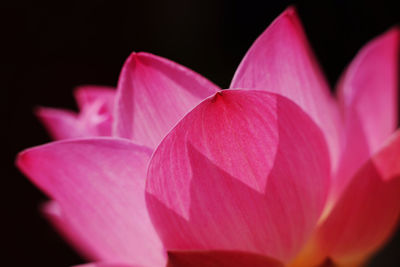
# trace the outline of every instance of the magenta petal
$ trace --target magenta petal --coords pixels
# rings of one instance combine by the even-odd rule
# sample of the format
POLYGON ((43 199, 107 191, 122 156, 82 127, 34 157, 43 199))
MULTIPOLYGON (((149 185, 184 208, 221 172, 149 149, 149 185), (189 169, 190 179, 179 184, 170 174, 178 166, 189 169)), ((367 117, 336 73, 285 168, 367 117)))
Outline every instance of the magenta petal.
POLYGON ((336 166, 340 150, 339 130, 341 126, 338 109, 336 103, 330 94, 328 86, 305 35, 303 28, 294 8, 289 7, 262 33, 249 50, 242 61, 237 70, 231 84, 231 88, 244 88, 262 90, 278 93, 290 99, 300 106, 322 129, 326 137, 331 152, 331 156, 333 163, 333 169, 336 166))
POLYGON ((75 93, 74 94, 79 108, 82 109, 86 107, 88 105, 92 104, 97 101, 100 101, 106 103, 111 109, 112 111, 112 107, 114 103, 116 91, 114 87, 102 86, 87 85, 83 86, 80 86, 75 89, 75 93))
POLYGON ((400 131, 397 131, 387 144, 375 155, 358 171, 322 226, 319 234, 320 246, 328 252, 328 255, 338 262, 358 261, 372 252, 373 252, 386 241, 392 232, 398 220, 400 212, 400 131))
POLYGON ((139 264, 154 266, 160 265, 164 263, 163 247, 152 225, 145 205, 144 192, 146 167, 151 153, 149 149, 135 145, 127 141, 115 139, 87 139, 56 142, 26 150, 19 155, 17 162, 20 169, 40 188, 59 204, 64 218, 68 224, 85 243, 95 255, 97 260, 139 264))
POLYGON ((82 123, 79 119, 77 114, 71 111, 59 109, 41 107, 36 110, 35 114, 43 124, 50 135, 53 139, 58 140, 91 136, 93 135, 93 132, 84 125, 82 123))
POLYGON ((348 68, 341 80, 339 88, 339 96, 342 109, 347 120, 352 121, 357 115, 361 122, 360 125, 364 131, 365 137, 371 151, 373 152, 377 151, 390 135, 393 133, 397 126, 397 104, 399 52, 400 46, 400 28, 395 28, 369 42, 357 55, 348 68))
POLYGON ((329 181, 330 166, 329 157, 324 138, 320 130, 300 108, 287 98, 266 92, 249 90, 229 90, 219 92, 207 99, 185 116, 161 143, 154 154, 149 166, 146 190, 146 199, 152 220, 167 250, 238 250, 266 255, 287 263, 301 248, 315 226, 325 202, 329 181))
POLYGON ((148 266, 138 265, 134 265, 128 264, 130 265, 125 264, 115 263, 105 263, 102 262, 98 263, 92 263, 80 265, 72 266, 75 267, 162 267, 165 265, 155 266, 148 266))
POLYGON ((337 198, 347 185, 350 179, 366 160, 381 147, 383 143, 394 131, 397 125, 397 95, 398 85, 397 81, 398 73, 398 54, 400 42, 400 30, 395 28, 368 43, 358 54, 352 62, 343 76, 339 85, 339 97, 342 111, 345 118, 345 147, 335 183, 333 184, 332 195, 334 199, 337 198))
POLYGON ((167 267, 236 267, 241 267, 245 266, 258 267, 283 267, 283 264, 275 260, 265 256, 257 254, 247 253, 239 251, 169 251, 168 254, 168 262, 167 267))
POLYGON ((132 139, 137 143, 145 145, 154 149, 166 134, 185 114, 202 100, 216 92, 219 88, 209 81, 198 74, 178 64, 163 58, 147 53, 132 53, 125 63, 120 76, 118 88, 115 129, 115 134, 120 137, 132 139))

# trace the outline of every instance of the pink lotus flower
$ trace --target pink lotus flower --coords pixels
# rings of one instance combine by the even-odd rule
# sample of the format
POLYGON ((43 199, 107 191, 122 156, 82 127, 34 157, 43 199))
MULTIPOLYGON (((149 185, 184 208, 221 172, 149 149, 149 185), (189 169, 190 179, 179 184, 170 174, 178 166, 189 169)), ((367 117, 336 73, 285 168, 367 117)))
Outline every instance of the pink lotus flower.
POLYGON ((230 89, 223 91, 201 76, 171 61, 146 53, 132 53, 123 67, 116 92, 93 87, 78 90, 76 95, 81 112, 77 114, 53 109, 42 109, 37 113, 56 139, 87 136, 86 138, 59 141, 26 150, 18 156, 17 163, 21 170, 53 200, 45 206, 45 212, 64 236, 86 256, 97 263, 88 266, 215 266, 318 266, 329 260, 340 266, 357 266, 365 262, 389 237, 396 225, 400 212, 400 133, 397 129, 397 71, 400 31, 396 28, 373 40, 360 51, 340 80, 337 99, 333 97, 313 55, 294 9, 290 7, 278 17, 256 41, 245 56, 234 77, 230 89))

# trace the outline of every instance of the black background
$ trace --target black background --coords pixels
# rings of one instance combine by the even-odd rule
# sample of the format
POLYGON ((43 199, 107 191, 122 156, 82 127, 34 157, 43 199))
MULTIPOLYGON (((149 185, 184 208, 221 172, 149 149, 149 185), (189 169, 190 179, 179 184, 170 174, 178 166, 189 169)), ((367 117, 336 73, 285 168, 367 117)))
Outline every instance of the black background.
MULTIPOLYGON (((51 228, 38 211, 38 205, 47 199, 14 167, 14 159, 17 152, 25 148, 44 143, 50 140, 42 127, 32 114, 33 108, 37 106, 61 107, 75 109, 75 104, 72 95, 72 87, 83 84, 116 85, 119 72, 126 57, 133 51, 147 51, 176 61, 197 71, 224 88, 228 86, 234 72, 242 57, 253 41, 284 8, 295 2, 312 45, 332 85, 360 47, 372 38, 400 22, 400 8, 394 2, 376 1, 364 1, 360 2, 340 0, 320 1, 217 1, 213 0, 193 1, 186 0, 174 1, 131 1, 119 4, 98 0, 94 1, 71 2, 66 6, 40 8, 33 4, 21 3, 1 9, 1 23, 2 63, 0 88, 6 95, 2 109, 6 124, 2 132, 6 134, 5 145, 5 172, 2 176, 2 202, 3 206, 2 221, 6 225, 1 228, 5 237, 1 239, 4 246, 2 260, 8 266, 65 266, 85 262, 51 228)), ((399 230, 392 242, 372 261, 371 266, 400 266, 400 237, 399 230)))

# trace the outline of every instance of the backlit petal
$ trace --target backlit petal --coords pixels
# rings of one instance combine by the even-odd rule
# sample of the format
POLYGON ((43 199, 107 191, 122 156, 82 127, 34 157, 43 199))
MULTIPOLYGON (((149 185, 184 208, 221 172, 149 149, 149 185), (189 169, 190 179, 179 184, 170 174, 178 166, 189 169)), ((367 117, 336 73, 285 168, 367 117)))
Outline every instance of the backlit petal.
POLYGON ((371 155, 377 151, 397 127, 398 89, 398 73, 400 36, 400 32, 399 28, 395 28, 378 37, 366 45, 358 54, 352 62, 343 76, 339 85, 339 98, 341 107, 345 120, 345 147, 335 182, 333 185, 332 197, 336 199, 348 184, 349 180, 361 166, 371 155))
POLYGON ((156 266, 164 263, 163 247, 152 225, 145 205, 144 192, 146 167, 151 153, 149 149, 135 145, 128 141, 106 138, 108 139, 92 139, 64 141, 56 142, 26 150, 19 155, 17 162, 20 169, 40 188, 59 204, 65 221, 76 231, 76 235, 86 242, 90 251, 94 252, 97 260, 111 261, 125 263, 134 263, 152 266, 156 266))
POLYGON ((254 43, 245 56, 238 68, 231 84, 231 88, 244 88, 262 90, 278 93, 290 99, 300 106, 320 127, 325 134, 330 150, 334 169, 335 168, 340 152, 339 130, 341 126, 338 109, 336 103, 330 94, 329 88, 308 42, 300 21, 293 7, 289 7, 268 27, 254 43))
POLYGON ((330 168, 329 156, 324 138, 320 130, 300 108, 287 98, 266 92, 249 90, 229 90, 219 92, 207 99, 184 117, 162 142, 154 154, 149 166, 146 190, 146 199, 152 220, 167 250, 238 250, 266 255, 285 262, 289 261, 299 250, 315 226, 324 205, 328 188, 330 168))
POLYGON ((202 100, 216 92, 219 88, 209 81, 198 74, 178 64, 163 58, 147 53, 133 53, 126 61, 120 76, 118 87, 116 114, 115 135, 121 137, 131 139, 140 144, 145 145, 151 148, 155 148, 167 133, 185 114, 202 100))

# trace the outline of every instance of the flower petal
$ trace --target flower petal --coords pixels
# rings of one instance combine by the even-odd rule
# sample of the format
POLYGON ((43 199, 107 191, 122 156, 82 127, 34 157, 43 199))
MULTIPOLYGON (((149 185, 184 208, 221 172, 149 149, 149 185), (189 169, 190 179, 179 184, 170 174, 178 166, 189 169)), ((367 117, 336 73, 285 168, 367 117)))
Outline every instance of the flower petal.
POLYGON ((339 262, 359 261, 373 252, 387 240, 394 228, 398 220, 400 212, 400 131, 397 132, 384 147, 367 162, 363 166, 356 174, 327 218, 321 227, 319 233, 320 245, 334 261, 339 262))
POLYGON ((330 94, 328 85, 321 71, 316 59, 308 42, 300 21, 296 13, 295 8, 289 7, 268 27, 254 43, 243 59, 236 72, 231 84, 231 88, 244 88, 262 90, 278 93, 289 98, 301 107, 322 129, 326 137, 330 150, 334 169, 335 168, 339 155, 340 142, 339 137, 339 131, 341 123, 337 106, 333 98, 330 94))
POLYGON ((338 90, 341 108, 345 118, 345 146, 337 175, 336 181, 333 185, 332 192, 333 198, 336 199, 345 188, 349 180, 367 159, 379 149, 387 138, 393 133, 397 126, 397 117, 398 63, 399 61, 398 54, 400 42, 400 32, 399 28, 395 28, 368 43, 358 54, 352 62, 341 79, 338 90))
POLYGON ((275 260, 265 256, 257 254, 247 253, 239 251, 169 251, 168 254, 168 262, 167 267, 205 267, 203 266, 212 267, 240 267, 244 266, 261 267, 283 267, 283 264, 275 260))
POLYGON ((86 106, 92 104, 97 101, 105 102, 110 108, 110 110, 113 110, 114 101, 116 92, 115 88, 106 86, 84 85, 85 86, 80 86, 76 88, 74 94, 79 108, 82 109, 86 106))
MULTIPOLYGON (((123 264, 115 263, 105 263, 102 262, 98 263, 91 263, 80 265, 73 266, 76 267, 144 267, 146 266, 132 265, 123 264)), ((150 267, 158 267, 156 266, 147 266, 150 267)), ((160 267, 162 267, 161 265, 160 267)))
POLYGON ((127 60, 122 70, 118 85, 116 116, 114 132, 116 136, 132 139, 137 143, 153 148, 157 146, 161 140, 167 133, 185 114, 202 100, 216 92, 219 88, 215 85, 198 74, 178 64, 163 58, 147 53, 133 53, 127 60))
POLYGON ((146 200, 152 220, 167 250, 238 250, 266 255, 285 262, 289 261, 299 250, 315 226, 325 202, 329 180, 329 157, 324 138, 320 130, 304 112, 291 101, 281 96, 261 91, 243 90, 228 90, 219 92, 204 101, 181 120, 157 148, 149 165, 146 189, 146 200))
POLYGON ((92 136, 93 132, 80 122, 77 114, 71 111, 59 109, 40 107, 35 112, 35 114, 39 119, 45 127, 48 132, 53 139, 58 140, 83 137, 88 136, 92 136))
POLYGON ((147 148, 135 145, 128 141, 113 139, 85 139, 56 142, 26 150, 20 154, 17 160, 17 165, 33 182, 60 205, 64 220, 76 231, 76 235, 86 242, 91 251, 95 252, 97 260, 127 263, 134 263, 152 266, 161 265, 165 260, 163 254, 163 247, 151 223, 145 204, 144 196, 145 172, 151 151, 147 148))

